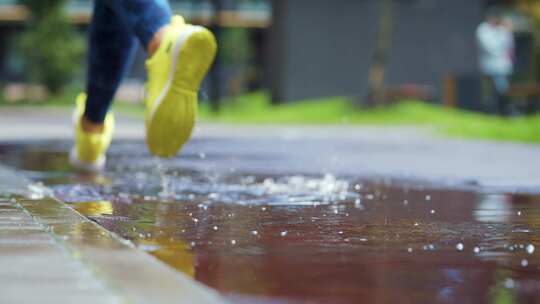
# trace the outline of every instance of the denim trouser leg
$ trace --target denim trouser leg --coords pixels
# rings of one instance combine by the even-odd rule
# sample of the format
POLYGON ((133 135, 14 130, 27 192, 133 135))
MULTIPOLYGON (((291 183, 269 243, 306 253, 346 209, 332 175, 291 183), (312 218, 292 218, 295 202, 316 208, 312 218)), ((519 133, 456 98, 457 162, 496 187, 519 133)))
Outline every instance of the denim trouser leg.
POLYGON ((502 114, 503 115, 507 113, 508 107, 508 99, 507 94, 510 86, 509 79, 508 75, 493 75, 491 76, 495 90, 495 96, 494 113, 502 114))
POLYGON ((169 23, 172 15, 172 11, 170 6, 168 0, 105 0, 108 4, 139 40, 142 46, 146 49, 154 34, 161 28, 169 23))
POLYGON ((137 39, 146 48, 156 31, 169 22, 171 15, 171 10, 166 0, 95 0, 93 16, 89 31, 88 69, 87 74, 87 102, 84 116, 91 121, 97 123, 103 122, 116 92, 125 74, 131 65, 137 46, 137 39))

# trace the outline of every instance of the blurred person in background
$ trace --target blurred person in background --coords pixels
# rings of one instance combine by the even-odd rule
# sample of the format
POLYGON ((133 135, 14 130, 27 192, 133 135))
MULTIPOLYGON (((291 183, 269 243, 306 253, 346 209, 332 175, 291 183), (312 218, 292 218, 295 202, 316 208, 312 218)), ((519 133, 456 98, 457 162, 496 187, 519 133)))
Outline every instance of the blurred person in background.
POLYGON ((514 69, 514 37, 511 22, 502 18, 499 14, 492 14, 487 17, 485 22, 481 23, 478 28, 476 34, 479 50, 479 60, 481 72, 489 82, 490 91, 492 96, 489 108, 493 112, 504 114, 507 109, 507 95, 510 84, 510 78, 514 69))
POLYGON ((146 107, 145 118, 147 143, 151 154, 162 157, 173 157, 190 137, 195 123, 197 108, 197 97, 200 84, 214 59, 217 48, 216 40, 212 33, 203 27, 187 24, 181 16, 173 16, 171 8, 167 0, 95 0, 92 19, 89 32, 88 67, 86 93, 79 94, 74 115, 75 123, 75 144, 70 154, 70 162, 77 168, 88 171, 100 171, 104 166, 106 152, 110 144, 114 127, 114 118, 109 108, 121 82, 132 61, 138 44, 148 51, 148 59, 146 65, 148 76, 146 87, 146 107))

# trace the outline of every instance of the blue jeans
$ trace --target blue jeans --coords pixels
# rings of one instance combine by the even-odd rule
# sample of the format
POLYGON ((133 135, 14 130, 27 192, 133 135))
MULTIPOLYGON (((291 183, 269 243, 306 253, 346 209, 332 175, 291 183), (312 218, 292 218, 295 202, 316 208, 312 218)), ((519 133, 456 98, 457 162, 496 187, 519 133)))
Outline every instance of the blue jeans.
POLYGON ((493 82, 495 88, 498 94, 503 95, 507 94, 510 85, 509 81, 509 77, 506 75, 492 75, 490 76, 493 82))
POLYGON ((84 116, 89 120, 96 123, 102 123, 109 109, 115 94, 125 74, 131 65, 137 48, 137 41, 146 49, 155 33, 161 28, 170 22, 172 13, 168 0, 95 0, 92 20, 89 30, 88 68, 87 75, 87 102, 84 116))

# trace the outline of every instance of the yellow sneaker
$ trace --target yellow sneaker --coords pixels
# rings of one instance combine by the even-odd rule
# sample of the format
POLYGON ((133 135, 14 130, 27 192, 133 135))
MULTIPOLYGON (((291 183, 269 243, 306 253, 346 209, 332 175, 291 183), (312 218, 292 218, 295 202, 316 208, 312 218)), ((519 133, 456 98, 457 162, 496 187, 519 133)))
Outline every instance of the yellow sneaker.
POLYGON ((80 93, 76 100, 76 107, 73 116, 75 127, 75 145, 70 152, 70 163, 78 169, 86 171, 95 172, 101 171, 105 167, 106 158, 105 154, 111 142, 114 126, 114 117, 112 113, 107 114, 104 124, 104 132, 100 134, 96 133, 86 133, 82 128, 81 123, 81 119, 84 113, 86 100, 86 94, 80 93))
POLYGON ((166 30, 158 49, 146 63, 148 75, 146 106, 145 116, 147 144, 151 153, 161 157, 173 157, 190 138, 196 120, 198 103, 197 96, 200 85, 214 59, 217 49, 217 45, 214 35, 208 30, 203 27, 186 24, 181 16, 175 16, 166 30))

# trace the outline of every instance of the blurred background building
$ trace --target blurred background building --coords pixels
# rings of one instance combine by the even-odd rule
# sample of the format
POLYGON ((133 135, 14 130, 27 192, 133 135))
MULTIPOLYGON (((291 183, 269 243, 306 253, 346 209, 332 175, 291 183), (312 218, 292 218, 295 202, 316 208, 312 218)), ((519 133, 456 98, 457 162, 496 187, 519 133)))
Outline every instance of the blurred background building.
MULTIPOLYGON (((170 0, 174 10, 193 23, 209 26, 218 34, 220 42, 220 55, 216 65, 203 86, 203 100, 218 100, 225 96, 232 96, 255 90, 268 90, 276 103, 331 96, 350 96, 357 100, 407 98, 425 99, 476 110, 482 93, 478 68, 475 32, 488 9, 495 6, 502 7, 515 24, 517 57, 515 81, 518 85, 512 92, 518 97, 528 98, 540 92, 536 85, 538 70, 535 12, 530 9, 537 6, 536 1, 472 0, 362 0, 296 0, 292 1, 268 0, 218 0, 196 1, 170 0)), ((24 83, 28 77, 12 41, 21 29, 29 14, 14 0, 0 0, 0 81, 4 86, 14 83, 24 83)), ((140 99, 140 89, 144 80, 144 55, 141 51, 121 93, 125 99, 140 99)), ((91 14, 92 2, 88 0, 70 0, 67 6, 71 20, 81 34, 85 33, 91 14)), ((84 61, 73 83, 82 87, 84 79, 84 61)))
MULTIPOLYGON (((478 67, 478 52, 476 44, 476 29, 490 10, 497 6, 514 25, 516 44, 516 67, 513 79, 520 84, 535 84, 537 77, 537 40, 532 11, 518 10, 521 5, 532 3, 537 6, 536 1, 434 0, 418 0, 402 1, 388 0, 354 1, 297 0, 293 1, 274 1, 274 25, 271 34, 272 73, 270 84, 274 98, 278 100, 294 100, 325 96, 357 96, 361 100, 378 93, 382 93, 381 99, 410 98, 430 99, 469 109, 480 109, 481 79, 478 67)), ((527 85, 531 94, 536 90, 536 86, 527 85)))

